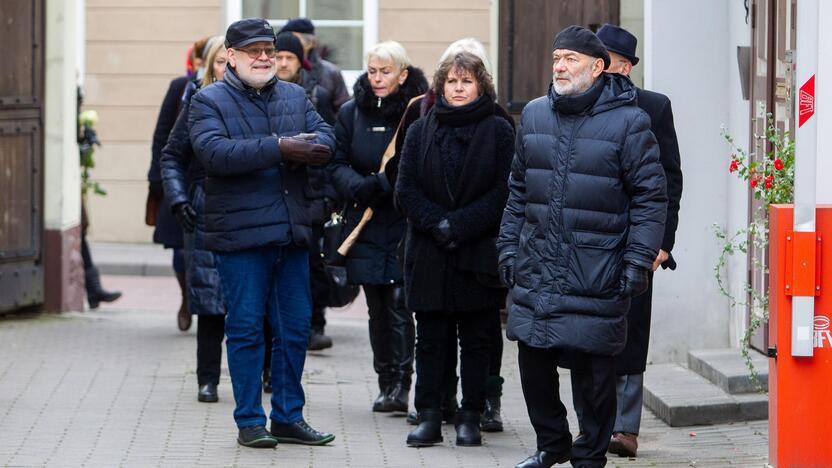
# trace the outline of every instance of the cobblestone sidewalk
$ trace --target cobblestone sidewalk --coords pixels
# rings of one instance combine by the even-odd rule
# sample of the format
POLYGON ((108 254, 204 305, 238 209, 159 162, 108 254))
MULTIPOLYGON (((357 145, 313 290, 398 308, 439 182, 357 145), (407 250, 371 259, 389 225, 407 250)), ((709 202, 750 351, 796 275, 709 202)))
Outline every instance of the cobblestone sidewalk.
MULTIPOLYGON (((454 447, 453 426, 445 426, 444 445, 426 449, 409 449, 403 443, 409 429, 403 418, 369 412, 376 391, 367 336, 365 305, 360 301, 344 311, 330 311, 328 333, 335 340, 335 348, 308 356, 304 380, 307 396, 306 417, 313 426, 337 434, 333 445, 317 448, 281 444, 276 450, 257 450, 238 447, 232 418, 233 400, 225 366, 216 405, 196 401, 195 354, 195 330, 181 334, 174 324, 178 293, 173 277, 104 277, 105 287, 124 290, 123 300, 97 311, 56 315, 24 315, 0 317, 0 466, 139 466, 420 467, 510 467, 534 450, 534 436, 528 421, 520 388, 515 345, 507 342, 502 369, 506 382, 503 401, 506 432, 484 435, 485 445, 479 448, 454 447)), ((767 451, 767 424, 763 422, 692 428, 669 428, 645 410, 639 459, 609 458, 609 466, 633 467, 638 466, 765 466, 767 451)), ((562 374, 562 396, 570 402, 568 374, 562 374)), ((577 427, 570 413, 570 426, 577 427)))

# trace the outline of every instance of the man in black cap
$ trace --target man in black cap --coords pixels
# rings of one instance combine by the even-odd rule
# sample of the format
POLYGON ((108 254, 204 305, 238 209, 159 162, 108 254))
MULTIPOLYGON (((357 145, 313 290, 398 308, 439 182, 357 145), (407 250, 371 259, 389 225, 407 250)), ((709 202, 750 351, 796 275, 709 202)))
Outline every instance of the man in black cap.
POLYGON ((309 288, 308 250, 312 237, 304 191, 308 184, 307 168, 326 165, 335 146, 332 128, 318 115, 301 87, 275 79, 275 37, 271 25, 264 19, 250 18, 231 23, 226 33, 228 64, 224 79, 206 87, 192 97, 189 115, 190 137, 195 154, 205 169, 205 247, 215 252, 227 315, 225 328, 228 364, 236 406, 233 414, 239 430, 238 443, 248 447, 271 448, 279 442, 321 445, 332 441, 335 436, 314 430, 303 419, 305 398, 301 382, 310 327, 311 303, 309 288), (266 417, 261 402, 264 347, 271 349, 271 431, 266 430, 266 417), (266 317, 274 338, 264 344, 263 328, 266 317))
MULTIPOLYGON (((674 269, 676 265, 670 253, 674 245, 682 190, 682 176, 679 151, 670 100, 663 94, 636 88, 638 106, 648 114, 651 120, 651 130, 657 139, 660 150, 660 162, 663 167, 667 185, 668 202, 666 223, 660 249, 650 271, 648 290, 643 294, 632 299, 627 318, 627 342, 625 348, 615 359, 617 398, 616 420, 608 452, 628 457, 636 457, 638 445, 637 440, 641 422, 643 387, 643 376, 646 366, 650 328, 653 272, 659 267, 674 269)), ((610 56, 610 63, 605 72, 629 76, 632 69, 640 60, 636 55, 637 38, 623 28, 606 23, 596 34, 606 47, 610 56)), ((575 411, 580 413, 585 405, 584 394, 573 393, 575 411)))
POLYGON ((513 301, 508 314, 507 337, 518 342, 518 361, 525 401, 537 438, 537 452, 516 466, 521 468, 546 467, 569 460, 576 467, 604 467, 616 412, 614 356, 625 347, 627 316, 631 298, 647 290, 648 275, 660 247, 667 205, 664 176, 648 116, 636 106, 636 89, 626 77, 603 73, 610 63, 608 52, 593 32, 578 26, 570 26, 557 34, 553 46, 553 80, 547 96, 533 100, 523 109, 509 184, 510 192, 498 240, 500 276, 510 289, 513 301), (582 432, 573 442, 566 419, 566 408, 559 399, 557 366, 566 353, 570 353, 572 390, 583 395, 587 404, 579 415, 582 432))
POLYGON ((289 20, 278 33, 291 32, 302 41, 305 57, 304 67, 310 71, 318 83, 331 93, 333 105, 340 108, 350 97, 340 69, 334 64, 322 58, 317 49, 318 43, 313 23, 308 18, 300 17, 289 20))

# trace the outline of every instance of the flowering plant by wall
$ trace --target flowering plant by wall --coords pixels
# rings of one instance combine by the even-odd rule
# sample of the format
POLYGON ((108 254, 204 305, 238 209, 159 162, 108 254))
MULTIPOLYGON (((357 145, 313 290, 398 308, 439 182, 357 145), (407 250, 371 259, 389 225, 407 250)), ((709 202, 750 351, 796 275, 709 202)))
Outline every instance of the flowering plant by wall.
POLYGON ((725 269, 729 258, 737 253, 748 254, 752 247, 762 255, 752 255, 753 270, 762 274, 763 279, 768 277, 768 214, 770 204, 792 204, 794 195, 794 142, 787 132, 778 129, 772 115, 768 114, 765 135, 754 135, 756 148, 766 148, 766 143, 770 144, 770 150, 761 157, 753 157, 746 151, 738 147, 724 126, 721 133, 731 149, 727 170, 736 176, 751 189, 754 199, 762 201, 753 212, 747 226, 730 235, 726 229, 718 225, 714 226, 716 235, 722 244, 722 250, 714 269, 716 279, 721 293, 728 297, 731 306, 750 307, 751 318, 744 332, 741 344, 741 350, 754 380, 762 390, 758 375, 752 363, 750 351, 750 340, 759 328, 768 322, 769 314, 768 291, 755 289, 750 277, 743 285, 745 298, 738 298, 727 289, 725 279, 725 269))

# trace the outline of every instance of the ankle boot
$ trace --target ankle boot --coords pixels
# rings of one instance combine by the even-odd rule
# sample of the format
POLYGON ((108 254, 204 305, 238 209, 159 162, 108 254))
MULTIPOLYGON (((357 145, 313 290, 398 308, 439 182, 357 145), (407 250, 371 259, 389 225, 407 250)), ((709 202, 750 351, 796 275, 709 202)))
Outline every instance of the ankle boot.
POLYGON ((390 411, 397 412, 402 412, 406 413, 408 409, 409 391, 409 385, 402 381, 398 381, 392 386, 388 396, 388 407, 390 411))
POLYGON ((121 297, 122 293, 118 291, 108 291, 103 289, 100 282, 100 275, 98 269, 95 267, 91 267, 85 271, 85 286, 87 294, 87 299, 91 309, 95 309, 99 307, 100 302, 112 302, 121 297))
POLYGON ((499 376, 490 376, 486 383, 486 397, 485 408, 482 415, 482 431, 487 432, 503 432, 503 423, 501 417, 501 402, 502 386, 504 379, 499 376))
POLYGON ((176 272, 176 277, 180 288, 182 299, 180 307, 177 316, 177 324, 179 329, 184 332, 190 328, 192 323, 192 317, 188 307, 187 295, 188 296, 186 281, 184 272, 176 272))
POLYGON ((390 405, 391 407, 390 398, 391 384, 388 378, 379 376, 379 393, 373 403, 372 410, 374 412, 391 412, 390 405))
POLYGON ((482 439, 480 429, 480 414, 475 411, 460 410, 457 414, 457 420, 455 424, 456 434, 456 445, 461 446, 478 446, 482 445, 482 439))
POLYGON ((440 410, 426 410, 419 412, 419 425, 407 436, 407 445, 411 447, 428 447, 443 442, 441 430, 442 414, 440 410))

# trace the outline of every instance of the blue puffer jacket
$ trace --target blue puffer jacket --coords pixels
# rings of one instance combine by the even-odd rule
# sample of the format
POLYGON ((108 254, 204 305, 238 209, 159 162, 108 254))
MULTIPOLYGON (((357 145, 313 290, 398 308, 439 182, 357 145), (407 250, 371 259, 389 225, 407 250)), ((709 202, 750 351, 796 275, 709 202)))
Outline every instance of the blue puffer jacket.
POLYGON ((317 134, 316 143, 327 145, 334 151, 335 145, 331 127, 323 121, 307 98, 303 89, 295 84, 274 80, 258 91, 243 84, 232 67, 227 67, 223 80, 203 88, 192 98, 189 116, 190 137, 195 154, 205 169, 205 247, 213 251, 230 252, 270 245, 284 245, 290 243, 303 246, 311 245, 312 239, 304 190, 308 183, 306 167, 282 163, 277 137, 295 135, 303 132, 317 134))
POLYGON ((558 347, 596 354, 615 355, 624 348, 630 298, 621 294, 619 285, 620 273, 626 262, 650 269, 662 242, 667 203, 664 173, 659 161, 659 148, 651 131, 649 117, 636 106, 636 89, 628 79, 620 75, 603 74, 585 94, 576 96, 560 96, 550 90, 549 96, 535 99, 523 110, 509 185, 510 195, 503 217, 498 245, 501 261, 510 261, 514 256, 515 284, 511 291, 513 303, 508 314, 507 337, 538 348, 558 347))

